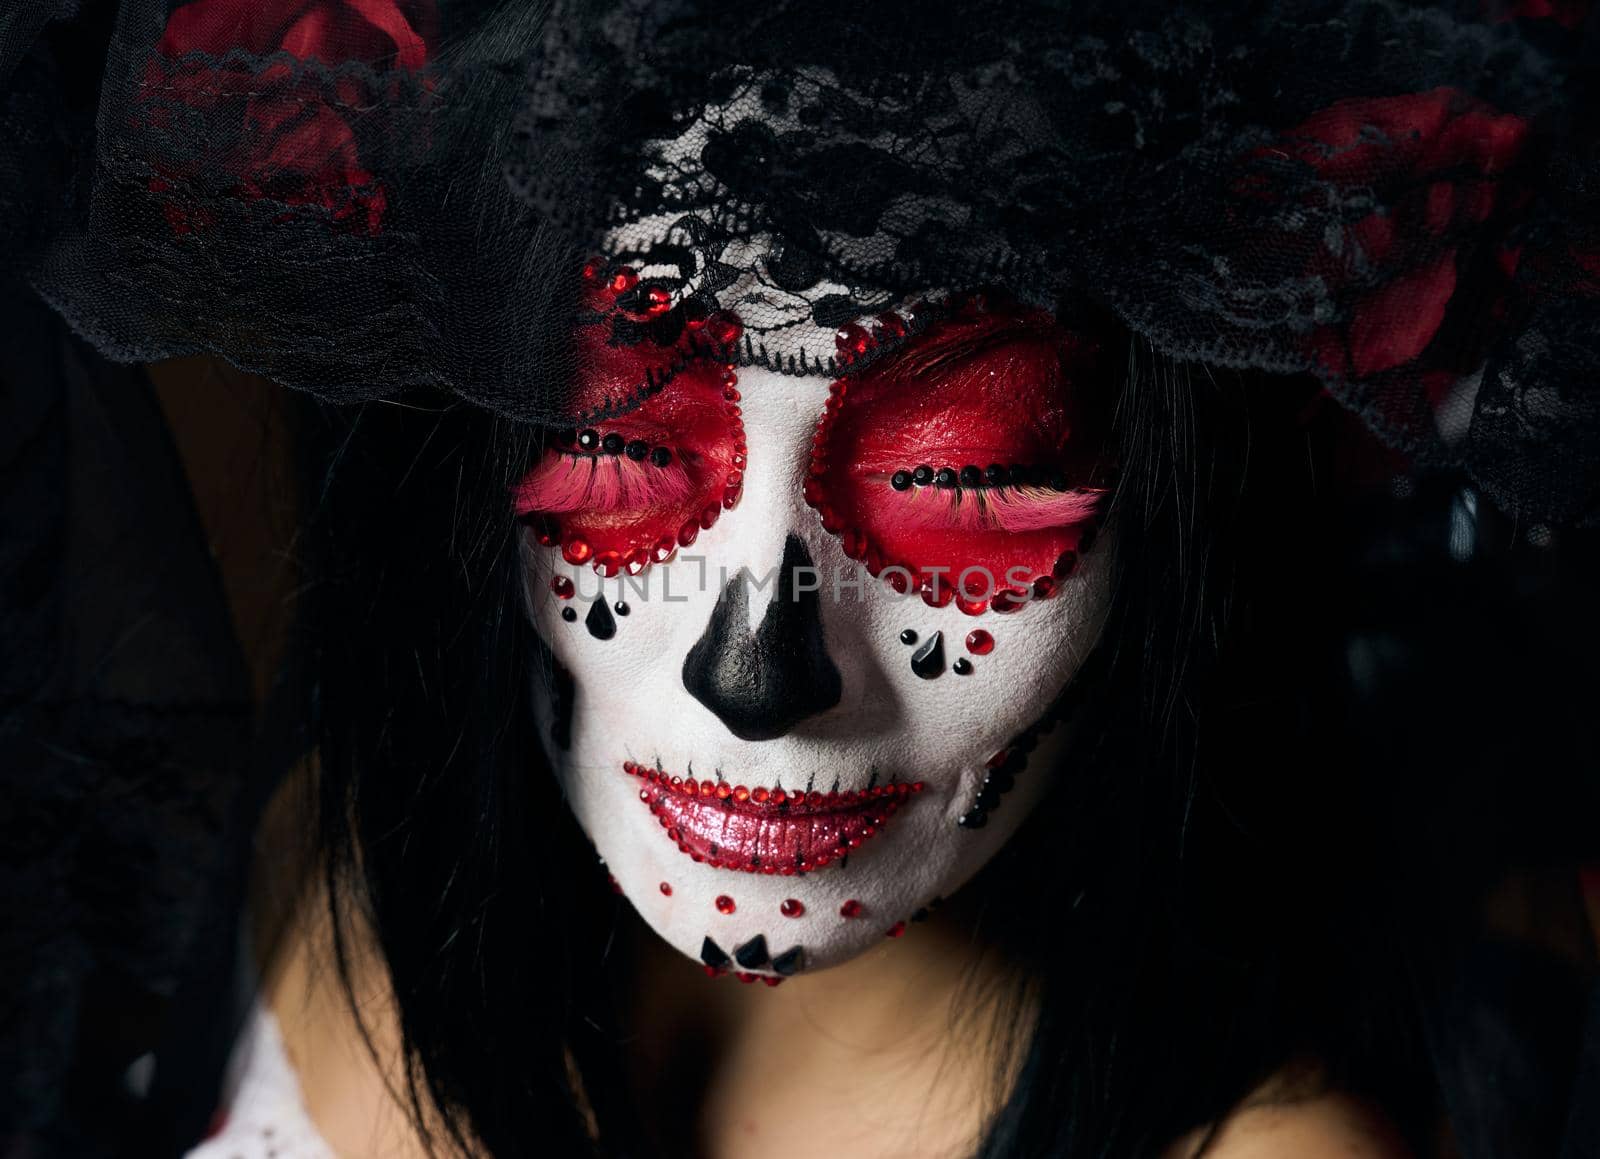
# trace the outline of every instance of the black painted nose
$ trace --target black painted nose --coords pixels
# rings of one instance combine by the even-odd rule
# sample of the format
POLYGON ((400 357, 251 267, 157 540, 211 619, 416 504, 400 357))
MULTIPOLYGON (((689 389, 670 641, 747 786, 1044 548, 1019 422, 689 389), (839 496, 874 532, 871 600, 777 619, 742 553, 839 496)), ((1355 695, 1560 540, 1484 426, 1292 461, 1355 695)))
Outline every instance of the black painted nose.
POLYGON ((840 675, 824 647, 815 566, 800 539, 789 535, 772 598, 758 628, 752 633, 748 625, 748 586, 751 580, 743 570, 723 590, 703 635, 687 653, 682 679, 687 690, 721 719, 733 734, 745 740, 769 740, 782 736, 800 722, 837 704, 842 696, 840 675))

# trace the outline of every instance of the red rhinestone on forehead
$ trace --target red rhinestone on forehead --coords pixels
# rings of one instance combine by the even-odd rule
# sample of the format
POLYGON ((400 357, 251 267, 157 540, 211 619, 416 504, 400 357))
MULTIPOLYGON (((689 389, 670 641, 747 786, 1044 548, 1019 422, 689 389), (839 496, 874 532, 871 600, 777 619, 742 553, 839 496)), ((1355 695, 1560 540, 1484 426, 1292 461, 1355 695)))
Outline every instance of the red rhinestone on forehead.
POLYGON ((563 600, 571 599, 575 591, 572 580, 565 576, 556 576, 551 581, 550 587, 556 597, 563 600))
POLYGON ((730 914, 734 912, 736 908, 736 903, 729 895, 719 895, 715 901, 715 905, 718 911, 724 914, 730 914))
POLYGON ((898 938, 904 934, 907 924, 903 921, 898 921, 886 931, 886 937, 891 938, 898 938))
POLYGON ((669 883, 662 881, 659 886, 660 892, 665 896, 671 896, 673 892, 671 885, 669 883))
POLYGON ((975 655, 987 655, 993 650, 994 642, 991 634, 984 629, 976 629, 968 634, 965 641, 968 651, 975 655))
POLYGON ((805 911, 803 903, 796 899, 791 898, 783 901, 780 906, 780 911, 783 916, 791 918, 797 918, 803 915, 805 911))
POLYGON ((854 899, 850 899, 842 903, 839 911, 841 916, 847 919, 852 919, 860 916, 863 911, 862 903, 858 900, 854 899))

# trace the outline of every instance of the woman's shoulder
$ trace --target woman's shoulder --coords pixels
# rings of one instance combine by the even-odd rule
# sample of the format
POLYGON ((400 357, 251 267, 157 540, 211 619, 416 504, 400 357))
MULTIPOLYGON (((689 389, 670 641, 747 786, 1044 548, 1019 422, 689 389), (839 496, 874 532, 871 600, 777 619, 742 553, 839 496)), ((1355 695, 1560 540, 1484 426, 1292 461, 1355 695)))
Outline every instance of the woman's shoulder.
POLYGON ((1413 1159, 1414 1153, 1389 1118, 1369 1100, 1325 1084, 1316 1068, 1294 1068, 1276 1074, 1244 1099, 1213 1129, 1209 1124, 1184 1135, 1163 1153, 1162 1159, 1282 1159, 1285 1155, 1303 1159, 1413 1159))

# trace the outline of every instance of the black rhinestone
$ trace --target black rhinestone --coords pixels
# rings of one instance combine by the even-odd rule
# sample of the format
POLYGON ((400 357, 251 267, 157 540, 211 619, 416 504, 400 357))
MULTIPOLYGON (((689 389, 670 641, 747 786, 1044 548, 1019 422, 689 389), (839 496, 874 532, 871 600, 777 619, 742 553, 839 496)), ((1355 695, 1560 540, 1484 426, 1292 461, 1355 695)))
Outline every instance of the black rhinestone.
POLYGON ((649 458, 651 463, 658 467, 666 467, 672 462, 672 451, 666 447, 657 447, 650 451, 649 458))
POLYGON ((942 632, 936 630, 911 657, 911 666, 914 673, 924 679, 933 679, 943 673, 945 664, 942 642, 942 632))
POLYGON ((894 472, 891 478, 891 486, 898 491, 903 491, 909 489, 913 482, 911 473, 905 470, 899 470, 894 472))
POLYGON ((958 823, 961 827, 972 829, 982 828, 986 824, 987 814, 983 811, 976 808, 960 816, 958 823))
POLYGON ((1000 801, 1000 793, 990 786, 983 790, 979 795, 976 803, 978 808, 986 811, 995 809, 1000 801))
POLYGON ((951 488, 955 486, 958 478, 957 472, 953 468, 945 467, 938 470, 935 476, 935 486, 942 488, 951 488))
POLYGON ((568 445, 574 442, 577 436, 577 432, 571 428, 565 428, 555 433, 554 437, 554 441, 562 445, 568 445))
POLYGON ((918 638, 917 633, 913 630, 908 628, 901 631, 899 638, 901 643, 907 645, 912 645, 916 643, 918 638))
POLYGON ((619 600, 614 603, 614 610, 617 615, 622 616, 627 616, 631 610, 629 606, 625 601, 619 600))
POLYGON ((725 968, 730 960, 726 952, 709 937, 704 937, 700 953, 703 963, 717 969, 725 968))
POLYGON ((640 440, 635 440, 627 443, 624 449, 628 458, 635 461, 643 460, 649 453, 650 449, 647 443, 640 440))
POLYGON ((912 473, 913 482, 919 486, 927 486, 934 480, 934 471, 930 465, 923 464, 916 467, 912 473))
POLYGON ((985 780, 985 788, 991 788, 1002 794, 1014 787, 1014 777, 1012 773, 1001 769, 990 774, 985 780))
POLYGON ((967 658, 961 657, 956 660, 952 666, 952 671, 959 675, 966 675, 972 672, 973 666, 967 658))
POLYGON ((604 436, 601 442, 601 449, 608 455, 621 454, 626 444, 624 437, 615 431, 604 436))
POLYGON ((594 429, 584 429, 577 434, 577 443, 580 448, 586 451, 595 451, 600 445, 600 436, 594 429))
POLYGON ((787 976, 794 974, 804 968, 804 953, 801 946, 795 945, 772 959, 771 964, 773 970, 780 975, 787 976))
POLYGON ((1013 464, 1008 468, 1007 479, 1010 486, 1017 487, 1026 485, 1028 474, 1027 468, 1019 464, 1013 464))
POLYGON ((979 486, 984 479, 983 472, 976 465, 968 465, 961 468, 959 476, 962 487, 971 488, 979 486))
POLYGON ((985 470, 985 477, 988 483, 993 486, 1003 486, 1007 479, 1007 469, 1003 464, 992 463, 985 470))
POLYGON ((594 638, 601 640, 609 640, 616 635, 616 623, 603 599, 597 599, 591 605, 585 620, 587 629, 594 638))
POLYGON ((573 608, 569 607, 562 607, 561 614, 562 619, 568 622, 572 622, 576 620, 577 614, 573 608))
POLYGON ((912 914, 910 920, 913 922, 923 922, 927 920, 929 916, 929 910, 926 906, 918 909, 912 914))
POLYGON ((738 964, 748 969, 767 965, 770 959, 768 948, 764 935, 758 935, 741 946, 735 948, 734 957, 738 964))
POLYGON ((1049 481, 1049 486, 1054 490, 1058 492, 1066 492, 1069 488, 1069 482, 1065 473, 1058 471, 1051 474, 1049 481))

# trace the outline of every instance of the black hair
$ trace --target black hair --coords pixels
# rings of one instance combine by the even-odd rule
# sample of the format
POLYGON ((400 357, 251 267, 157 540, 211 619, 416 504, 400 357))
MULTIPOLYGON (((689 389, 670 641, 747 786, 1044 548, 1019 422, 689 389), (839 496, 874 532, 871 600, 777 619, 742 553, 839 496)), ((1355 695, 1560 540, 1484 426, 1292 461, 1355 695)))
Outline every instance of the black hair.
MULTIPOLYGON (((1424 1050, 1418 948, 1444 944, 1456 912, 1429 908, 1431 880, 1405 860, 1440 786, 1396 790, 1411 766, 1372 749, 1373 735, 1352 724, 1376 678, 1358 662, 1363 593, 1392 558, 1393 495, 1356 484, 1389 480, 1394 468, 1311 383, 1219 372, 1172 361, 1133 339, 1112 425, 1120 474, 1110 511, 1116 580, 1112 611, 1051 797, 973 883, 976 930, 1042 998, 1037 1024, 1009 1024, 1022 1068, 979 1149, 982 1156, 1143 1156, 1221 1117, 1267 1077, 1309 1059, 1326 1085, 1376 1100, 1420 1154, 1426 1152, 1439 1106, 1424 1050)), ((423 400, 349 410, 307 403, 300 433, 308 483, 307 592, 299 639, 317 746, 320 831, 328 890, 344 940, 363 922, 381 949, 396 995, 419 1127, 428 1103, 444 1113, 436 1145, 479 1145, 495 1156, 659 1153, 662 1144, 631 1107, 620 1054, 625 1030, 611 996, 628 963, 608 951, 620 904, 563 803, 532 728, 531 697, 549 694, 549 670, 522 610, 520 565, 506 491, 537 448, 538 434, 469 407, 423 400)))

